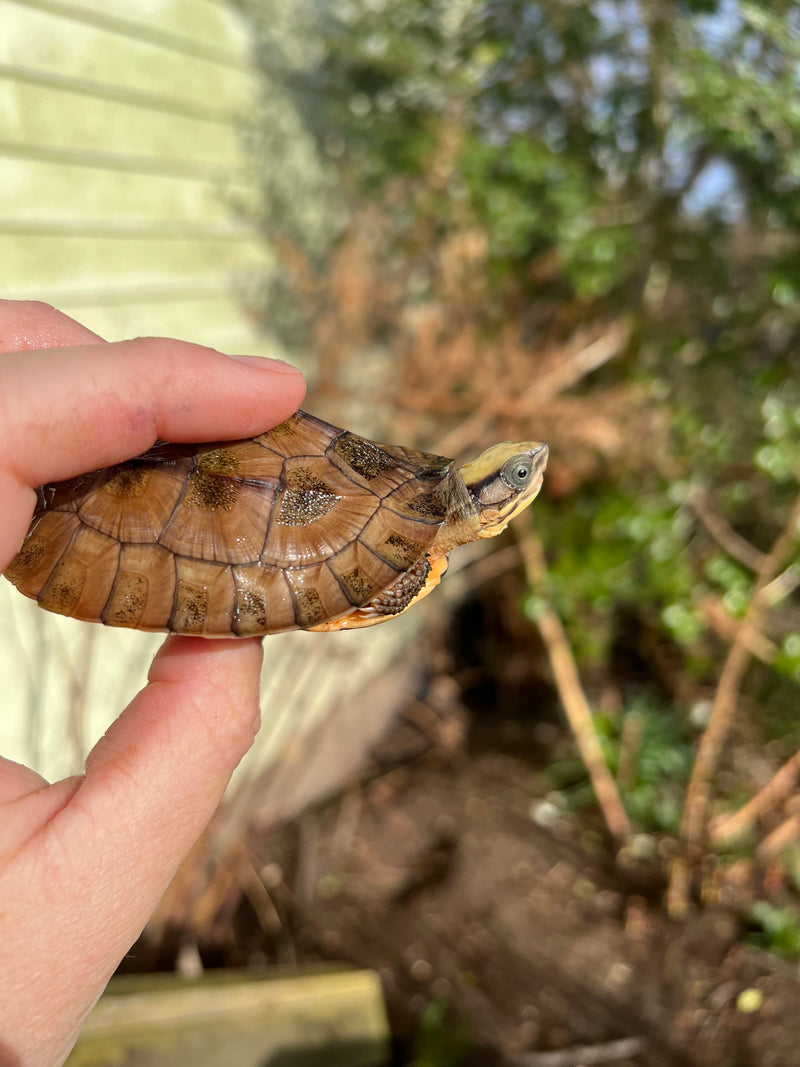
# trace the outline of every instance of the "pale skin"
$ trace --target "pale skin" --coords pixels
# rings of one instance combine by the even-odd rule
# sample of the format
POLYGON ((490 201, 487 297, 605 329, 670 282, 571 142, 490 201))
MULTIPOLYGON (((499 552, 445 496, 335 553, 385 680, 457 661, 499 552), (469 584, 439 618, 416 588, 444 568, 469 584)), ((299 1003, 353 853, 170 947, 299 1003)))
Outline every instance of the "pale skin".
MULTIPOLYGON (((49 784, 37 772, 0 757, 0 1063, 5 1067, 52 1067, 66 1059, 86 1016, 121 959, 138 936, 178 866, 211 818, 234 768, 250 746, 259 724, 258 688, 262 653, 259 641, 168 637, 153 663, 145 687, 91 751, 83 775, 49 784)), ((284 365, 234 359, 198 345, 155 338, 109 344, 76 322, 43 303, 0 301, 0 572, 7 566, 21 545, 34 508, 36 486, 124 460, 147 450, 158 438, 181 442, 244 438, 280 423, 300 406, 305 391, 302 376, 284 365)))

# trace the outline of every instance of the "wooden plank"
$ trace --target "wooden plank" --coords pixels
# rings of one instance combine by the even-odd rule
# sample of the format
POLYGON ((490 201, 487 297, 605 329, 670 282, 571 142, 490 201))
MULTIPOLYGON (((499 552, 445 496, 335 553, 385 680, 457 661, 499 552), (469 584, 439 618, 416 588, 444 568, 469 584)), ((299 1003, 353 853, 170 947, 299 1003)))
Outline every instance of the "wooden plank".
POLYGON ((106 1067, 110 1063, 134 1062, 141 1067, 172 1067, 180 1063, 192 1063, 194 1067, 260 1067, 279 1054, 294 1063, 324 1064, 328 1067, 378 1067, 389 1062, 389 1036, 379 979, 374 973, 363 971, 331 971, 287 977, 255 978, 249 973, 210 972, 200 981, 183 980, 173 976, 134 976, 115 979, 89 1016, 80 1040, 67 1062, 68 1067, 106 1067))

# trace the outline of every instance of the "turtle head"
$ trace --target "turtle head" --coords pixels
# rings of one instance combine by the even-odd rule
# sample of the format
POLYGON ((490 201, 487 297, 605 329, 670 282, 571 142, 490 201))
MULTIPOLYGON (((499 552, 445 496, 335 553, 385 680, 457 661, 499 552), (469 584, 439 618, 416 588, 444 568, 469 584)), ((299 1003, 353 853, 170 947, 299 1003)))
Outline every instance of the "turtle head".
POLYGON ((506 442, 490 447, 474 460, 457 468, 473 500, 480 527, 479 538, 494 536, 504 530, 509 521, 527 507, 537 495, 541 487, 548 456, 548 446, 541 442, 510 443, 506 442))

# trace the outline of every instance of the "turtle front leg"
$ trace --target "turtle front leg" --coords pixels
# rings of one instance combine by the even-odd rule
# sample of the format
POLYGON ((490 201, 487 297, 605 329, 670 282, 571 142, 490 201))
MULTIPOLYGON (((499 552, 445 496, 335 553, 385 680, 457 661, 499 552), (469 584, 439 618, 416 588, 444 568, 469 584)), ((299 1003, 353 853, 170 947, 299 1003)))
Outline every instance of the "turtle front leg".
POLYGON ((447 556, 440 556, 432 559, 426 554, 410 570, 399 575, 395 582, 370 602, 354 609, 350 613, 308 629, 315 632, 328 632, 372 626, 401 614, 426 596, 439 584, 448 567, 447 556))

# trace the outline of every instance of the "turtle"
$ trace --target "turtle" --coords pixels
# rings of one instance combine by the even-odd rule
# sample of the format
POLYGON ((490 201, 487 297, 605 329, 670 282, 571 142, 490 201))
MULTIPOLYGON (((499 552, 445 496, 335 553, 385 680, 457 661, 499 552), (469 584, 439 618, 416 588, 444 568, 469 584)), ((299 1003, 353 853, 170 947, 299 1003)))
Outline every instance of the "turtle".
POLYGON ((157 443, 143 455, 111 467, 41 487, 28 534, 4 576, 46 610, 112 626, 209 637, 258 636, 291 630, 332 631, 370 626, 403 613, 437 586, 446 569, 448 552, 455 546, 497 534, 537 496, 549 450, 542 442, 498 443, 462 466, 450 459, 398 446, 382 445, 300 411, 278 426, 250 439, 196 444, 157 443))

